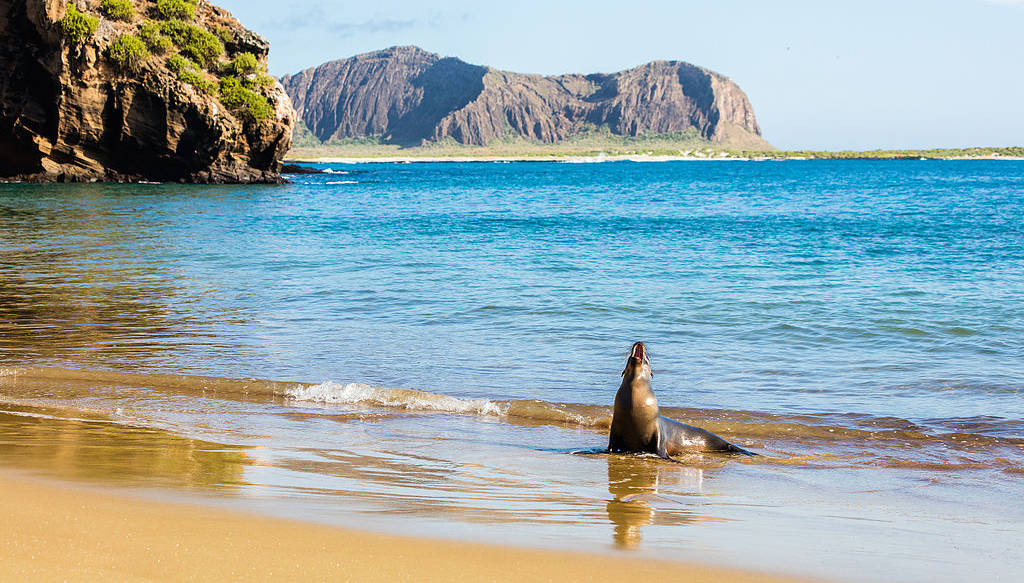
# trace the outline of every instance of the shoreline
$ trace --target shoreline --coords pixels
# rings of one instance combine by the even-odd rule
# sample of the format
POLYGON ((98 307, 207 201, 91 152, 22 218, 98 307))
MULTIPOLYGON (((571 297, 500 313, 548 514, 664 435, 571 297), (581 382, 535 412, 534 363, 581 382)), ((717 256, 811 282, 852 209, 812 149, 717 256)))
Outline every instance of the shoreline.
POLYGON ((740 582, 771 583, 810 581, 806 578, 764 574, 726 568, 605 554, 591 554, 500 546, 364 532, 192 504, 149 500, 119 491, 113 492, 78 483, 57 481, 5 470, 0 473, 0 510, 8 524, 0 541, 0 559, 7 574, 23 580, 73 579, 77 581, 208 580, 257 580, 268 577, 285 580, 325 580, 329 578, 364 581, 615 581, 667 577, 710 583, 740 582))
POLYGON ((801 157, 797 156, 789 157, 712 156, 704 157, 669 155, 613 155, 599 156, 572 155, 444 156, 363 156, 285 157, 283 164, 356 164, 379 163, 495 163, 542 162, 583 163, 618 162, 627 161, 636 162, 739 162, 837 160, 860 161, 959 161, 982 160, 1024 161, 1024 157, 1010 156, 932 157, 801 157))
POLYGON ((326 157, 314 158, 310 157, 286 158, 284 163, 325 163, 348 164, 373 163, 414 163, 419 162, 442 163, 459 163, 480 162, 487 163, 518 162, 557 162, 580 163, 625 161, 644 162, 689 161, 742 161, 747 159, 736 157, 711 157, 707 158, 660 155, 630 155, 596 156, 557 155, 518 156, 514 155, 504 156, 420 156, 344 157, 326 157))

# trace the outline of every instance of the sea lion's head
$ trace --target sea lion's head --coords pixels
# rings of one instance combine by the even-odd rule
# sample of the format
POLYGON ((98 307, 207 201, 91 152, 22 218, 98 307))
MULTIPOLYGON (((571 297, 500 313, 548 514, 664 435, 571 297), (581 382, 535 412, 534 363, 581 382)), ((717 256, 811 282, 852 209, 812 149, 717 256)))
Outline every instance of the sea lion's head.
POLYGON ((650 364, 646 347, 643 342, 635 342, 632 347, 623 371, 622 376, 628 378, 645 380, 649 380, 653 375, 650 369, 650 364))

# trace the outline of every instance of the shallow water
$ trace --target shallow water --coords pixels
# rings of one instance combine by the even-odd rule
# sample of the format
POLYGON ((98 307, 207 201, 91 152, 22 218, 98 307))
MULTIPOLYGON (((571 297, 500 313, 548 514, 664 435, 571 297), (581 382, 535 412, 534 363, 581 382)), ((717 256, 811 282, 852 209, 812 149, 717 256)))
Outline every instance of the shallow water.
POLYGON ((1024 397, 1024 164, 1016 162, 939 162, 623 163, 577 165, 546 163, 334 166, 335 174, 304 177, 284 187, 199 187, 175 185, 0 185, 0 461, 57 476, 178 492, 263 512, 386 531, 590 550, 610 549, 858 581, 960 580, 969 577, 1013 578, 1024 566, 1016 541, 1024 534, 1024 397), (609 410, 626 350, 639 338, 651 346, 655 390, 667 415, 707 428, 763 455, 752 460, 698 454, 673 463, 653 459, 585 454, 605 446, 609 410))

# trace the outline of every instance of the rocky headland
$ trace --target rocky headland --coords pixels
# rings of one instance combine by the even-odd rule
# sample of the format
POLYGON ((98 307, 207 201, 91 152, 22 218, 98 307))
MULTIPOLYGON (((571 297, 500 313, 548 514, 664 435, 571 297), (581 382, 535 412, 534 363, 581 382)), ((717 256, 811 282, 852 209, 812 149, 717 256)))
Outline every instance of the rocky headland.
POLYGON ((720 146, 754 150, 772 148, 763 138, 748 98, 734 82, 718 73, 681 61, 656 61, 613 74, 543 76, 505 72, 440 56, 415 47, 395 47, 324 64, 281 79, 301 120, 320 142, 352 139, 375 138, 384 143, 415 146, 450 141, 460 144, 486 146, 498 140, 523 139, 541 143, 556 143, 582 134, 603 132, 615 136, 642 137, 677 134, 720 146))
POLYGON ((268 42, 244 27, 226 11, 201 0, 0 0, 0 179, 50 181, 175 181, 209 183, 280 182, 281 160, 290 148, 295 113, 282 86, 266 73, 268 42))

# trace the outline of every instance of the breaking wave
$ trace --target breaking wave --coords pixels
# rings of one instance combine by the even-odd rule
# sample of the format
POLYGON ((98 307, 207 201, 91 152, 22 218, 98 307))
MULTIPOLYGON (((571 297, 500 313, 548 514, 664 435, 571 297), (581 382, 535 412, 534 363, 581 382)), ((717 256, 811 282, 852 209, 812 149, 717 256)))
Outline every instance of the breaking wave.
POLYGON ((380 406, 418 411, 432 411, 465 414, 498 416, 505 415, 508 409, 507 403, 498 402, 482 399, 465 399, 431 392, 408 389, 381 388, 359 383, 342 384, 328 381, 320 384, 294 387, 286 391, 286 395, 294 400, 338 404, 355 404, 380 406))
MULTIPOLYGON (((34 384, 74 383, 77 389, 115 385, 159 390, 172 393, 227 399, 282 401, 289 406, 300 406, 302 402, 349 406, 376 407, 415 412, 442 413, 500 418, 512 423, 527 425, 553 424, 604 430, 611 425, 611 405, 560 403, 541 400, 502 400, 460 397, 422 390, 377 387, 361 383, 341 383, 329 381, 316 384, 255 379, 243 379, 167 374, 149 374, 33 367, 21 368, 0 368, 0 400, 12 402, 10 389, 34 384)), ((662 407, 661 413, 685 423, 699 426, 721 435, 760 443, 799 442, 862 444, 873 442, 936 444, 945 447, 1009 447, 1017 453, 1024 445, 1024 420, 984 417, 933 419, 918 422, 897 418, 845 413, 791 414, 765 412, 662 407)))

